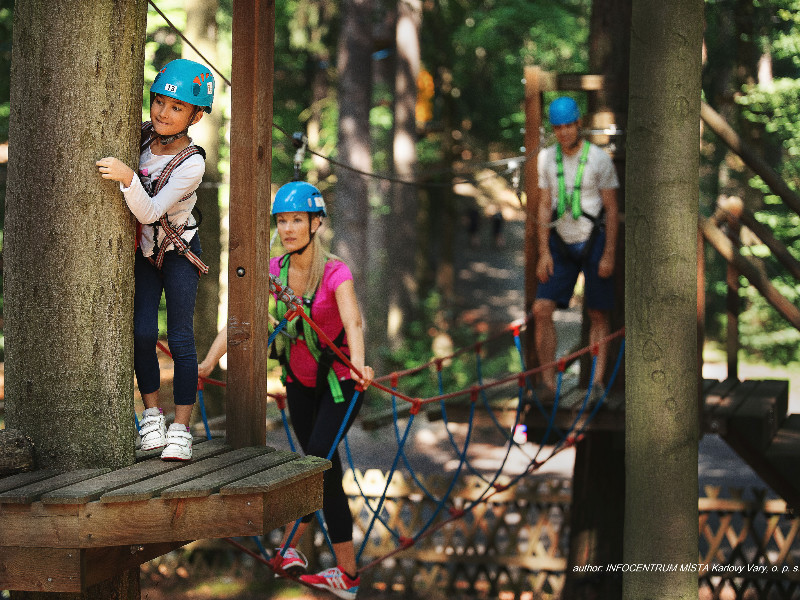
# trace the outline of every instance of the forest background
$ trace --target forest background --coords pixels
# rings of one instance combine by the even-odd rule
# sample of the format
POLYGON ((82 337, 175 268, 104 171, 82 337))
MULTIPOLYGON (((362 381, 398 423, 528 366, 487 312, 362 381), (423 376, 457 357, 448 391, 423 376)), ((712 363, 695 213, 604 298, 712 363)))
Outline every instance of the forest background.
MULTIPOLYGON (((445 333, 456 341, 460 334, 452 311, 454 228, 462 226, 465 198, 454 193, 454 183, 496 177, 526 200, 518 179, 524 159, 523 68, 533 65, 558 73, 588 73, 591 10, 607 10, 613 3, 594 0, 424 0, 354 2, 325 0, 287 0, 276 3, 275 78, 272 187, 291 180, 295 172, 294 132, 306 135, 309 150, 301 155, 301 176, 321 188, 331 209, 327 240, 335 252, 347 258, 365 295, 371 353, 380 370, 415 365, 430 355, 431 334, 445 333), (339 76, 338 61, 347 55, 360 55, 367 73, 355 85, 339 76), (341 126, 344 118, 356 118, 357 140, 341 126), (343 165, 382 175, 365 178, 343 165), (390 271, 394 285, 382 284, 390 271)), ((703 96, 796 191, 800 182, 800 0, 706 0, 703 96)), ((204 260, 216 263, 200 294, 196 327, 201 356, 225 318, 225 265, 230 88, 219 84, 210 139, 202 144, 211 145, 202 205, 204 260)), ((192 57, 186 43, 164 18, 187 36, 228 79, 230 74, 231 0, 159 0, 149 7, 143 118, 147 116, 148 88, 159 67, 180 56, 192 57)), ((736 195, 800 260, 800 217, 788 210, 711 132, 704 133, 701 151, 701 215, 712 215, 719 199, 736 195)), ((800 337, 742 277, 740 332, 743 355, 773 364, 800 363, 800 337)), ((0 0, 0 200, 4 201, 7 152, 13 0, 0 0)), ((707 248, 707 339, 725 343, 725 265, 716 253, 707 248)), ((761 268, 790 302, 800 303, 800 284, 782 271, 756 238, 745 238, 742 252, 760 261, 761 268)), ((548 131, 541 132, 544 144, 552 139, 548 131)))

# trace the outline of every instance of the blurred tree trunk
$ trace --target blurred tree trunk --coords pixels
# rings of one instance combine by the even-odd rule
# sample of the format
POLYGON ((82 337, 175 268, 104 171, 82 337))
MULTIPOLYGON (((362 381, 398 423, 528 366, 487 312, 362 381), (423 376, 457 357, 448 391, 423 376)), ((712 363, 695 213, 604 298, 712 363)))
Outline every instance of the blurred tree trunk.
MULTIPOLYGON (((135 169, 138 159, 147 0, 102 0, 89 4, 61 1, 16 0, 14 14, 11 82, 10 149, 4 244, 5 382, 6 427, 22 430, 35 444, 38 467, 65 470, 93 467, 120 468, 134 463, 132 324, 134 221, 124 202, 117 183, 101 179, 94 161, 113 154, 135 169)), ((139 597, 138 569, 133 569, 81 594, 11 593, 14 599, 63 598, 131 599, 139 597)))
MULTIPOLYGON (((657 0, 634 0, 632 15, 630 101, 628 130, 627 227, 626 295, 627 317, 626 469, 627 479, 624 538, 624 563, 688 564, 696 562, 698 550, 698 510, 697 477, 698 438, 696 237, 698 212, 699 124, 703 0, 677 0, 668 4, 657 0)), ((630 572, 623 575, 623 598, 630 599, 696 599, 698 595, 698 573, 679 572, 630 572)))
MULTIPOLYGON (((418 286, 416 277, 417 219, 418 207, 417 186, 394 183, 391 198, 387 244, 388 254, 392 257, 390 279, 392 283, 388 289, 387 335, 390 346, 394 351, 403 346, 405 333, 418 299, 418 286)), ((395 80, 393 157, 395 175, 401 180, 415 181, 417 160, 416 145, 417 138, 416 124, 417 81, 420 70, 420 31, 422 15, 421 0, 400 0, 397 4, 395 80)))
MULTIPOLYGON (((338 159, 345 164, 364 172, 371 172, 370 114, 372 82, 371 56, 372 52, 372 0, 345 0, 341 3, 342 21, 337 57, 339 81, 338 86, 339 119, 338 132, 338 159)), ((349 169, 338 167, 336 171, 337 179, 336 191, 331 208, 334 233, 334 252, 346 261, 353 273, 356 291, 364 314, 368 292, 366 287, 369 256, 367 237, 369 206, 369 183, 366 177, 349 169)))
MULTIPOLYGON (((624 456, 624 432, 597 432, 589 430, 577 445, 573 479, 573 509, 570 514, 570 547, 564 597, 577 599, 598 597, 610 600, 621 598, 622 587, 620 578, 609 572, 591 573, 572 570, 574 566, 617 564, 622 558, 625 481, 624 456)), ((612 123, 625 130, 628 107, 628 73, 629 69, 631 0, 593 0, 590 27, 590 73, 603 75, 605 83, 603 90, 588 95, 589 114, 583 125, 593 128, 605 128, 612 123)), ((615 331, 624 325, 624 220, 621 219, 616 255, 615 282, 616 303, 611 315, 611 331, 615 331)), ((620 139, 603 140, 589 137, 597 143, 611 141, 618 146, 612 153, 621 184, 618 196, 620 212, 624 212, 625 152, 620 139)), ((620 341, 609 346, 606 380, 610 374, 620 350, 620 341)), ((591 367, 591 356, 581 360, 581 385, 588 386, 591 367)), ((589 342, 589 319, 585 306, 583 312, 582 336, 583 346, 589 342)), ((624 391, 624 377, 619 376, 615 389, 624 391)))
MULTIPOLYGON (((198 230, 201 242, 203 260, 209 267, 208 274, 200 278, 197 296, 194 320, 195 336, 199 361, 203 358, 210 347, 217 333, 220 304, 220 278, 221 234, 219 192, 221 177, 218 164, 223 110, 221 99, 217 93, 211 113, 204 116, 198 124, 192 127, 191 134, 194 142, 206 150, 206 167, 203 181, 197 191, 198 199, 197 205, 202 214, 202 223, 198 230)), ((182 57, 203 63, 207 61, 218 67, 216 14, 218 9, 219 0, 184 0, 184 7, 188 18, 184 34, 205 58, 200 57, 188 44, 183 44, 182 57)), ((203 395, 209 414, 222 414, 223 389, 215 386, 207 386, 203 395)), ((219 75, 215 73, 218 92, 222 89, 224 84, 219 75)), ((218 371, 211 375, 217 377, 218 371)))

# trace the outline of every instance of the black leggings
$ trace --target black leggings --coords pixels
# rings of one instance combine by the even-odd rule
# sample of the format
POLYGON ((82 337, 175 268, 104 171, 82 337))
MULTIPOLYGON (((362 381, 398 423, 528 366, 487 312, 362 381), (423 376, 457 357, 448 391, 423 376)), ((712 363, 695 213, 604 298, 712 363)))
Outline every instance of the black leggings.
MULTIPOLYGON (((355 382, 350 379, 340 382, 345 401, 338 403, 334 402, 330 389, 326 388, 325 393, 319 398, 315 398, 315 390, 295 382, 287 382, 287 402, 293 429, 300 445, 306 455, 327 458, 329 452, 343 421, 355 391, 355 382)), ((338 448, 331 457, 332 468, 324 472, 323 481, 323 512, 331 543, 352 541, 353 522, 347 497, 342 486, 343 470, 338 448)), ((342 439, 352 425, 363 403, 364 394, 362 391, 357 400, 342 437, 342 439)), ((303 522, 310 522, 313 518, 313 513, 302 518, 303 522)))

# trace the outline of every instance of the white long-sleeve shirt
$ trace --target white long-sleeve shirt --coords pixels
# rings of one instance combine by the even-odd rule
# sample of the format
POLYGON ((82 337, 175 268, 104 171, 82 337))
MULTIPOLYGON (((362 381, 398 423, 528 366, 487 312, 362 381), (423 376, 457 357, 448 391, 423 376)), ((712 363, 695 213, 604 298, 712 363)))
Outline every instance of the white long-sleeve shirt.
MULTIPOLYGON (((154 187, 158 177, 174 155, 154 155, 148 146, 140 155, 139 173, 140 177, 133 177, 129 187, 119 186, 129 208, 138 221, 143 224, 139 242, 144 256, 152 256, 154 248, 154 228, 150 224, 159 220, 165 213, 171 225, 177 227, 188 222, 189 227, 195 224, 191 212, 197 201, 196 190, 202 180, 205 169, 205 161, 202 155, 195 153, 174 169, 165 186, 153 198, 149 195, 144 186, 154 187), (191 193, 189 197, 182 201, 183 197, 191 193)), ((188 243, 196 233, 196 228, 185 230, 181 237, 188 243)), ((162 227, 158 227, 158 241, 160 247, 164 242, 165 234, 162 227)), ((173 249, 173 245, 169 244, 165 250, 173 249)))

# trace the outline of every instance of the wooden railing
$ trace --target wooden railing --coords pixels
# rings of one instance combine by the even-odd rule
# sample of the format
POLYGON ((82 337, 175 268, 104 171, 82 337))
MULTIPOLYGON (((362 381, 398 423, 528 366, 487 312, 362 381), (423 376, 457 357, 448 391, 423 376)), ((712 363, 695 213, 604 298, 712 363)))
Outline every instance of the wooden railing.
MULTIPOLYGON (((779 292, 770 280, 758 260, 742 255, 739 250, 741 246, 740 232, 742 227, 748 228, 767 248, 788 273, 800 282, 800 263, 766 226, 757 221, 753 213, 737 198, 727 198, 719 202, 715 214, 710 218, 700 218, 698 226, 701 235, 728 263, 727 283, 728 287, 727 313, 728 317, 727 351, 728 355, 728 378, 737 378, 737 354, 739 349, 738 330, 738 275, 745 277, 788 323, 800 331, 800 309, 779 292)), ((780 198, 787 207, 800 215, 800 198, 768 164, 743 143, 738 135, 723 118, 705 103, 701 104, 701 117, 705 124, 756 174, 760 176, 774 194, 780 198)), ((702 284, 704 269, 698 264, 700 284, 702 284)), ((704 295, 700 295, 699 303, 704 303, 704 295)), ((704 260, 701 252, 698 257, 698 262, 704 260)), ((699 305, 699 311, 705 307, 699 305)))

